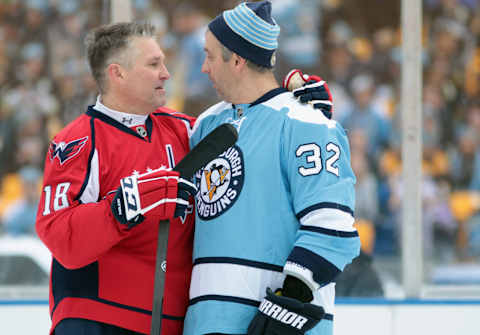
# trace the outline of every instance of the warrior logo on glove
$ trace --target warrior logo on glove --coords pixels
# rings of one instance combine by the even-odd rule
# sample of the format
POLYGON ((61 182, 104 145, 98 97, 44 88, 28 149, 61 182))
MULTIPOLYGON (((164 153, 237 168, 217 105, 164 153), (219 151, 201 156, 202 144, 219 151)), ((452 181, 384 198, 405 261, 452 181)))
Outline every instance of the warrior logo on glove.
POLYGON ((300 315, 278 305, 273 303, 265 298, 259 307, 259 311, 264 314, 271 317, 271 318, 279 321, 290 326, 301 330, 308 320, 307 318, 300 315))
POLYGON ((298 300, 273 293, 271 289, 267 288, 267 294, 259 306, 257 313, 249 325, 247 335, 303 335, 309 330, 315 327, 321 321, 325 314, 324 309, 320 306, 309 303, 304 303, 298 300))

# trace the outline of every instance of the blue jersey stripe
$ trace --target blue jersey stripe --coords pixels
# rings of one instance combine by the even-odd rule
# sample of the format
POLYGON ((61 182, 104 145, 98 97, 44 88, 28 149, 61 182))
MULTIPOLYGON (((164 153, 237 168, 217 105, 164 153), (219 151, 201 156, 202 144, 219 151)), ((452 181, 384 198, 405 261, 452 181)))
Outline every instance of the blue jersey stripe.
POLYGON ((296 216, 299 220, 310 212, 319 209, 326 208, 337 209, 348 213, 354 216, 354 213, 352 209, 347 206, 336 203, 327 202, 323 202, 311 206, 306 208, 298 213, 296 216))
POLYGON ((309 269, 313 274, 313 278, 321 287, 333 281, 336 276, 340 273, 340 269, 339 269, 333 264, 324 258, 309 250, 301 247, 294 247, 287 261, 288 262, 299 264, 309 269))
POLYGON ((243 265, 256 268, 264 269, 272 271, 281 272, 283 271, 283 266, 276 265, 272 264, 249 260, 237 258, 227 257, 204 257, 195 259, 194 264, 195 265, 207 263, 221 263, 234 264, 243 265))
POLYGON ((357 231, 348 232, 336 230, 329 229, 320 227, 310 226, 302 226, 301 225, 300 230, 304 230, 323 234, 333 236, 345 238, 350 238, 357 237, 359 236, 357 231))
POLYGON ((201 296, 190 300, 189 305, 193 305, 199 302, 204 301, 208 301, 212 300, 221 301, 231 302, 243 304, 258 307, 260 303, 260 302, 253 300, 242 298, 229 296, 215 295, 204 295, 206 296, 201 296))
MULTIPOLYGON (((203 296, 193 299, 191 299, 189 303, 190 306, 203 301, 222 301, 236 303, 258 307, 260 304, 260 302, 248 299, 244 299, 235 297, 218 295, 205 295, 207 296, 203 296)), ((334 317, 333 314, 326 313, 323 318, 323 319, 333 321, 334 317)))

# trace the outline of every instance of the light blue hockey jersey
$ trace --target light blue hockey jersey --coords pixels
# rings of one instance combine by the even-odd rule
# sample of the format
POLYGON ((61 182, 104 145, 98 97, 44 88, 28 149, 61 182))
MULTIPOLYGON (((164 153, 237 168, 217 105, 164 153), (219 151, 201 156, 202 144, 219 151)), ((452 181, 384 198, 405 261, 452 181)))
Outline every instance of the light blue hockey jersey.
POLYGON ((358 235, 353 225, 354 195, 355 177, 350 166, 350 153, 347 137, 342 127, 335 120, 330 120, 309 105, 300 104, 289 91, 279 88, 269 92, 254 103, 237 105, 221 102, 211 107, 199 117, 191 134, 192 147, 220 124, 231 123, 237 128, 239 135, 237 144, 209 163, 195 175, 199 190, 196 196, 196 220, 190 305, 186 315, 184 334, 195 335, 211 333, 244 334, 268 288, 281 288, 286 274, 294 275, 307 283, 314 293, 313 303, 323 306, 327 316, 307 334, 332 334, 332 323, 334 311, 334 288, 333 277, 358 255, 360 247, 358 235))

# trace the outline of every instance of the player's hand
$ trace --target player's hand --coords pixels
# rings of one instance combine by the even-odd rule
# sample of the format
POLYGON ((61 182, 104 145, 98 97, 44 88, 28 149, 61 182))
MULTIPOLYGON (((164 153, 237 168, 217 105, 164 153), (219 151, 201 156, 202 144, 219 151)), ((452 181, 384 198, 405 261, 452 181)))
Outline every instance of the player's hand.
POLYGON ((173 218, 183 216, 189 205, 188 198, 196 193, 196 186, 188 180, 181 178, 178 172, 164 169, 158 169, 139 175, 135 174, 131 176, 123 178, 114 198, 111 205, 112 212, 118 221, 130 228, 142 222, 146 217, 158 220, 164 220, 173 218))
POLYGON ((332 95, 326 82, 319 76, 303 74, 302 70, 296 69, 292 69, 285 77, 283 83, 283 87, 293 92, 295 97, 299 98, 300 102, 312 104, 315 109, 319 109, 323 112, 325 116, 331 119, 333 110, 332 95))
POLYGON ((260 304, 256 315, 251 322, 248 328, 247 335, 300 335, 313 328, 323 317, 325 313, 322 307, 308 303, 303 303, 299 300, 274 294, 270 288, 267 288, 267 295, 260 304))

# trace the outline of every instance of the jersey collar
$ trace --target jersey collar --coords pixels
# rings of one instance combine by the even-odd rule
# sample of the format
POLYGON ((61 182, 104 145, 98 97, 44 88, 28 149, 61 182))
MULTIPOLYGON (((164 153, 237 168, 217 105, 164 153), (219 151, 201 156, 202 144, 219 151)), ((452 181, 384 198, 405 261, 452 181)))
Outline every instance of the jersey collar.
POLYGON ((127 127, 130 127, 140 125, 144 125, 148 115, 143 115, 131 114, 118 111, 112 109, 104 105, 101 101, 101 95, 98 95, 96 102, 93 108, 98 111, 103 113, 113 119, 127 127))
POLYGON ((143 122, 135 124, 132 124, 132 126, 139 125, 145 125, 147 133, 147 137, 144 138, 131 128, 118 120, 119 113, 124 115, 133 116, 139 116, 120 112, 109 109, 101 103, 99 105, 99 99, 97 99, 97 104, 89 106, 86 114, 90 116, 98 119, 122 131, 132 135, 136 137, 146 141, 150 141, 153 127, 152 122, 150 115, 144 116, 142 114, 143 122), (101 110, 97 110, 98 106, 101 110), (114 119, 115 114, 117 116, 114 119), (110 113, 113 112, 113 114, 110 113))
POLYGON ((280 94, 287 92, 287 90, 286 89, 282 87, 278 87, 269 91, 259 98, 249 105, 249 107, 252 107, 256 105, 264 102, 267 101, 280 94))

